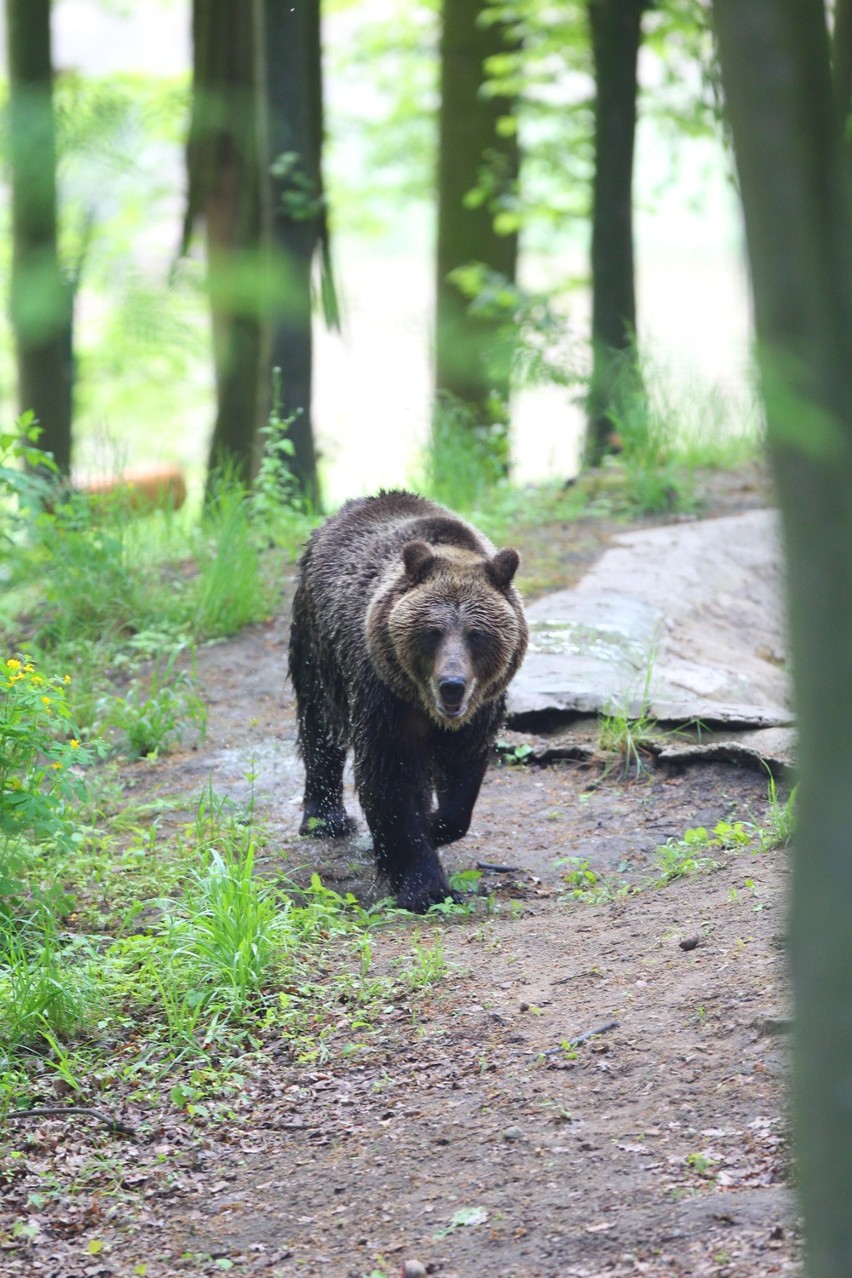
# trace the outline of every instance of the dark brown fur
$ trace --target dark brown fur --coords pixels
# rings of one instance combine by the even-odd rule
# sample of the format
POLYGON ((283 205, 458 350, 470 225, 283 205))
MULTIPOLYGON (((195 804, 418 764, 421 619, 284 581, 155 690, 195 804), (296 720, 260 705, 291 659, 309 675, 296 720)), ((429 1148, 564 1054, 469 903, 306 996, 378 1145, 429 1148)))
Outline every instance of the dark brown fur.
POLYGON ((302 834, 341 836, 354 828, 343 807, 342 776, 347 748, 353 748, 356 786, 373 838, 378 867, 388 878, 400 905, 421 912, 452 893, 435 849, 462 837, 467 831, 493 742, 503 716, 506 687, 523 659, 528 635, 519 596, 511 583, 519 561, 515 550, 497 551, 478 530, 432 502, 405 492, 389 492, 349 502, 313 535, 302 558, 294 603, 290 647, 290 673, 296 691, 300 748, 307 769, 302 834))

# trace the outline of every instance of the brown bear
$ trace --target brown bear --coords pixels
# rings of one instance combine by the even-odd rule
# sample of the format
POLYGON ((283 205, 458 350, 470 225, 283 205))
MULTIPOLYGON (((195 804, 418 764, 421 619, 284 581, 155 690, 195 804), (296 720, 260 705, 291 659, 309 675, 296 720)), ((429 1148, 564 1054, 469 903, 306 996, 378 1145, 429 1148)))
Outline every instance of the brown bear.
POLYGON ((342 780, 347 747, 353 749, 355 783, 372 837, 379 870, 387 877, 401 907, 421 913, 452 894, 435 848, 465 836, 504 709, 506 687, 522 661, 527 643, 527 628, 519 595, 512 583, 520 559, 514 548, 497 551, 483 534, 446 509, 409 492, 391 491, 349 502, 313 534, 301 558, 293 611, 288 664, 297 699, 299 745, 306 771, 302 834, 341 837, 355 828, 344 809, 342 780))

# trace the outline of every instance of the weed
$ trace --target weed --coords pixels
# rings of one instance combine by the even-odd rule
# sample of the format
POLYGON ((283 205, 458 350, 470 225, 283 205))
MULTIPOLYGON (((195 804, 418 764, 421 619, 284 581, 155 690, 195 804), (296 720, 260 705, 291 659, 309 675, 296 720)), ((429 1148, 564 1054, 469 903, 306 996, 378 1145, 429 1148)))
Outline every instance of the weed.
POLYGON ((189 727, 195 728, 203 741, 206 725, 206 707, 195 691, 193 675, 186 671, 175 671, 175 663, 183 650, 181 645, 174 648, 163 666, 156 664, 145 692, 138 681, 125 698, 112 698, 108 704, 102 728, 112 728, 120 732, 120 746, 134 758, 161 753, 182 742, 189 727))
POLYGON ((72 677, 40 674, 31 660, 24 656, 8 658, 0 664, 0 890, 7 893, 13 886, 9 880, 12 863, 25 835, 35 842, 66 842, 76 836, 77 827, 72 805, 85 799, 85 782, 81 769, 91 762, 99 747, 83 745, 71 716, 67 691, 72 677))
POLYGON ((258 995, 272 971, 288 936, 286 914, 277 909, 270 887, 253 877, 254 844, 248 840, 244 850, 227 859, 217 851, 211 852, 206 869, 189 883, 186 899, 170 912, 163 925, 176 987, 190 985, 189 1005, 221 1006, 226 1016, 244 1017, 251 1000, 258 995))
POLYGON ((449 875, 449 882, 452 889, 458 893, 476 895, 479 891, 483 876, 483 871, 475 869, 456 871, 449 875))
POLYGON ((213 638, 231 634, 249 623, 259 621, 269 613, 270 600, 263 581, 257 549, 251 530, 249 497, 234 474, 222 471, 212 482, 202 528, 202 539, 198 549, 199 576, 195 593, 194 633, 200 637, 213 638))
POLYGON ((422 944, 418 936, 415 940, 412 948, 413 964, 405 967, 405 979, 412 988, 420 988, 438 983, 445 976, 448 969, 442 940, 440 936, 436 936, 431 946, 422 944))
POLYGON ((598 718, 598 747, 603 753, 617 756, 621 761, 621 770, 625 776, 632 770, 639 777, 645 766, 643 755, 651 744, 659 735, 656 720, 651 711, 651 686, 656 654, 656 641, 650 649, 645 664, 643 683, 640 695, 635 700, 636 709, 632 699, 626 698, 621 706, 613 705, 598 718))
POLYGON ((423 463, 424 475, 420 487, 435 500, 463 513, 473 513, 488 490, 499 483, 504 473, 503 462, 508 454, 504 427, 476 422, 469 406, 444 393, 435 404, 429 449, 423 463))
POLYGON ((704 827, 697 827, 686 830, 682 838, 669 840, 655 849, 654 860, 660 874, 654 884, 660 885, 690 874, 712 871, 719 868, 720 862, 707 854, 710 850, 724 851, 751 845, 753 832, 742 822, 719 821, 710 832, 704 827))
POLYGON ((507 765, 522 766, 528 763, 534 752, 532 747, 523 743, 514 745, 498 740, 496 747, 500 760, 507 765))
POLYGON ((786 801, 779 800, 774 777, 770 773, 768 794, 769 800, 768 825, 760 831, 759 845, 762 852, 789 846, 795 835, 797 812, 797 799, 798 785, 793 786, 786 801))
POLYGON ((601 874, 592 869, 587 859, 578 857, 558 859, 556 865, 569 867, 562 876, 570 898, 588 904, 603 904, 620 899, 637 890, 624 880, 613 875, 601 874))
POLYGON ((16 1051, 20 1046, 50 1045, 77 1032, 86 1022, 92 1020, 98 1003, 98 990, 95 972, 96 954, 87 941, 80 939, 61 945, 50 912, 42 909, 25 920, 7 921, 0 936, 0 1039, 6 1051, 16 1051))

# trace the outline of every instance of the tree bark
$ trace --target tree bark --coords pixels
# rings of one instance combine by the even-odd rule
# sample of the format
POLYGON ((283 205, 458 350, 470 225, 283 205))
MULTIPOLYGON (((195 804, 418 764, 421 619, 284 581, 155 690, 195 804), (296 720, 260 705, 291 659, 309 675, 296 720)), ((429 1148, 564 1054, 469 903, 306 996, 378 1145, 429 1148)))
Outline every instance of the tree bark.
POLYGON ((636 317, 633 223, 633 177, 638 85, 637 74, 642 15, 648 0, 587 0, 595 72, 594 169, 592 200, 592 239, 591 243, 593 368, 589 394, 586 461, 595 466, 612 447, 613 436, 618 427, 620 400, 635 392, 641 385, 635 357, 636 317))
POLYGON ((852 1272, 852 1213, 849 1206, 852 1165, 852 789, 852 417, 852 231, 823 0, 714 0, 724 90, 733 134, 751 267, 755 320, 770 447, 780 502, 787 559, 790 627, 799 736, 800 794, 794 855, 790 948, 795 1005, 793 1093, 797 1181, 804 1211, 810 1278, 843 1278, 852 1272))
POLYGON ((301 493, 314 508, 321 506, 312 416, 312 273, 318 249, 323 253, 323 269, 328 271, 328 239, 321 162, 323 126, 320 13, 319 0, 301 0, 296 6, 289 0, 264 0, 266 17, 265 64, 269 110, 268 165, 271 172, 271 207, 273 248, 283 286, 274 321, 272 339, 272 365, 281 369, 281 417, 294 419, 287 432, 295 448, 288 464, 301 493))
POLYGON ((9 148, 12 194, 12 269, 10 293, 10 314, 15 337, 20 411, 33 410, 42 428, 38 447, 52 454, 61 471, 68 473, 71 457, 72 391, 72 289, 60 271, 57 246, 56 150, 52 87, 53 78, 49 0, 6 0, 9 89, 9 148))
POLYGON ((193 0, 193 101, 187 159, 189 185, 184 233, 185 248, 197 217, 203 217, 205 224, 217 394, 217 410, 209 453, 209 472, 230 466, 247 486, 255 469, 259 429, 265 420, 269 402, 269 306, 263 290, 268 277, 268 207, 265 203, 260 158, 265 155, 265 106, 259 53, 263 39, 261 0, 234 6, 229 0, 193 0))
POLYGON ((498 136, 498 119, 514 115, 515 100, 482 95, 485 59, 507 51, 505 30, 499 23, 486 25, 479 20, 487 7, 485 0, 444 0, 440 49, 441 70, 439 123, 436 340, 435 383, 437 396, 448 395, 468 408, 473 425, 489 425, 496 420, 507 423, 511 365, 511 343, 506 340, 506 317, 492 313, 472 314, 468 299, 449 276, 456 269, 476 262, 514 282, 517 271, 518 233, 497 234, 494 228, 495 200, 516 186, 520 155, 516 135, 498 136), (476 185, 484 168, 495 195, 474 204, 465 199, 476 185))

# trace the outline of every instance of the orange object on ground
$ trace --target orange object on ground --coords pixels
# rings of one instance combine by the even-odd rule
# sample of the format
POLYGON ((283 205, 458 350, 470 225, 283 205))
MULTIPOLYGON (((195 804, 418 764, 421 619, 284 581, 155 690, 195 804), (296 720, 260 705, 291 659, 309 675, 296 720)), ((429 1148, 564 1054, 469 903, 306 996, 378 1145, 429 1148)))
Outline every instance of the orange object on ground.
POLYGON ((94 478, 75 484, 78 490, 92 497, 116 497, 131 510, 144 512, 156 509, 180 509, 186 498, 186 483, 183 473, 179 467, 169 464, 128 468, 118 474, 94 478))

